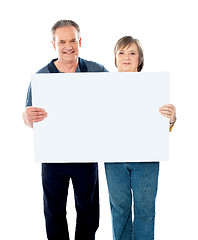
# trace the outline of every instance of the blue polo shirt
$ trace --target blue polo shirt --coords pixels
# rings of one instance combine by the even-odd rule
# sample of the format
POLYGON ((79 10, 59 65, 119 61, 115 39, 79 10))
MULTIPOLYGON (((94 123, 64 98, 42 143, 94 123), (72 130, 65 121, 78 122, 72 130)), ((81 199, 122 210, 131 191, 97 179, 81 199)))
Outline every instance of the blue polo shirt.
MULTIPOLYGON (((92 61, 88 61, 84 59, 80 58, 79 59, 79 63, 75 72, 108 72, 108 70, 102 65, 92 61)), ((50 63, 38 71, 36 72, 39 73, 59 73, 59 71, 56 67, 54 63, 57 59, 53 59, 50 63)), ((31 87, 31 83, 30 83, 27 94, 26 103, 26 107, 28 106, 32 106, 32 98, 31 87)))

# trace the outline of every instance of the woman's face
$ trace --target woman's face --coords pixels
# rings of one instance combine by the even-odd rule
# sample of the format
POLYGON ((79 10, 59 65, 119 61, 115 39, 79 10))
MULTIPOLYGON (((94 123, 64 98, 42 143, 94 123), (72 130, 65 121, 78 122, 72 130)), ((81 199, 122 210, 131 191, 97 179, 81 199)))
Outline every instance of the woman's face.
POLYGON ((122 49, 123 48, 118 49, 117 53, 116 54, 116 61, 118 69, 118 72, 137 72, 138 67, 139 63, 139 53, 138 48, 136 44, 137 43, 134 43, 130 45, 122 49))

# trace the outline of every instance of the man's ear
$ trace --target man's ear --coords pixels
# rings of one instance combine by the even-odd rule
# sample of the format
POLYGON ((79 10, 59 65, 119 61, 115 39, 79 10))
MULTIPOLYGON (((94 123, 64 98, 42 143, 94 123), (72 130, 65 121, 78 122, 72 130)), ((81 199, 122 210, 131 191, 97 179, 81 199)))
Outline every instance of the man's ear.
POLYGON ((81 43, 82 39, 80 37, 79 42, 79 47, 81 47, 81 43))
POLYGON ((56 50, 56 46, 54 41, 51 41, 53 46, 54 50, 56 50))

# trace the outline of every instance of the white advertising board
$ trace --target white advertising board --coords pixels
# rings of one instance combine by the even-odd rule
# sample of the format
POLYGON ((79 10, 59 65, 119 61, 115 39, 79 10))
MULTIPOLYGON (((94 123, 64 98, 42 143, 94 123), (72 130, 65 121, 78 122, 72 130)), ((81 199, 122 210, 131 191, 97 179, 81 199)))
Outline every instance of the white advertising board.
POLYGON ((48 117, 43 121, 34 124, 35 159, 38 162, 58 163, 65 162, 134 162, 161 161, 168 160, 169 156, 169 120, 159 113, 159 107, 169 103, 170 86, 170 74, 167 72, 157 72, 143 73, 85 73, 33 74, 31 83, 32 85, 32 94, 33 106, 43 108, 48 112, 48 117))

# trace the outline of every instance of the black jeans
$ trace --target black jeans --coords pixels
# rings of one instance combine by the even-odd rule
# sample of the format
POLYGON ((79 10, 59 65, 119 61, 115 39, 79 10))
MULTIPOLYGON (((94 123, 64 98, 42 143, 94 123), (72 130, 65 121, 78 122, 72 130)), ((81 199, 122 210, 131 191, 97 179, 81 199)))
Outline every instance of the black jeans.
POLYGON ((77 220, 76 225, 75 240, 95 240, 95 233, 99 225, 99 198, 98 175, 98 163, 43 163, 42 165, 42 176, 44 196, 44 212, 46 224, 46 228, 48 240, 69 240, 69 235, 67 222, 66 217, 66 206, 69 183, 70 178, 71 178, 74 189, 76 212, 77 210, 77 220))

